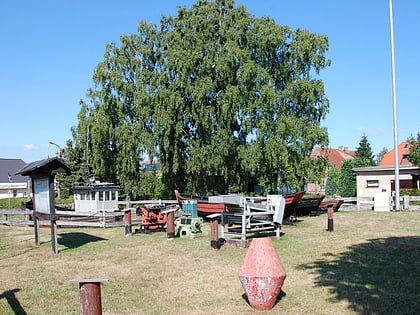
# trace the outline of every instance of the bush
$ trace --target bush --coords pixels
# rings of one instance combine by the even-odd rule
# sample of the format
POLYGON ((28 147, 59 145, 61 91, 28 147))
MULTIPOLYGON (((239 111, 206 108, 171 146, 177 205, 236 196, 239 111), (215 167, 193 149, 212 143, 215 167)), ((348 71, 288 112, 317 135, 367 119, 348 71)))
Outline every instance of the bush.
POLYGON ((420 196, 420 189, 401 189, 400 191, 400 195, 402 196, 406 195, 411 196, 420 196))
POLYGON ((17 198, 4 198, 0 199, 0 209, 17 208, 21 208, 21 207, 27 200, 28 199, 24 197, 21 197, 17 198))

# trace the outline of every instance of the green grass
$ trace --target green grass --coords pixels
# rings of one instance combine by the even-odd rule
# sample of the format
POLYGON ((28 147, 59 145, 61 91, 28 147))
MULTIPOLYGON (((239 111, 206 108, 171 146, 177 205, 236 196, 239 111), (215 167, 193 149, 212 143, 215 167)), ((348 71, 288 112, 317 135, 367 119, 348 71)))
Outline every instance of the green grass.
MULTIPOLYGON (((59 254, 53 254, 50 239, 50 230, 46 228, 41 229, 41 246, 35 246, 33 228, 0 226, 0 314, 80 314, 79 286, 70 280, 84 278, 104 278, 110 280, 101 285, 103 314, 256 314, 244 298, 238 275, 246 250, 237 247, 223 246, 220 251, 211 250, 209 236, 192 239, 179 238, 168 242, 165 233, 124 235, 124 228, 58 228, 59 254)), ((261 312, 267 314, 420 314, 420 231, 419 226, 420 212, 377 212, 367 211, 341 212, 334 213, 334 232, 326 232, 327 220, 326 215, 300 218, 296 224, 283 226, 284 236, 279 240, 273 239, 273 243, 281 259, 287 274, 281 298, 271 311, 261 312)))

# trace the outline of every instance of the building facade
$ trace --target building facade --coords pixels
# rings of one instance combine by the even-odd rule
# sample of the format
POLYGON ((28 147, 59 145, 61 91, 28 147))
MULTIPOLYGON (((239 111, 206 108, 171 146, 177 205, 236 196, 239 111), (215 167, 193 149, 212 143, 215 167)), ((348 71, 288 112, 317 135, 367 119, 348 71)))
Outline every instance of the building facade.
POLYGON ((395 150, 392 150, 385 154, 378 166, 353 168, 353 170, 356 174, 357 194, 358 197, 367 198, 374 198, 375 195, 382 194, 387 194, 387 196, 391 201, 395 193, 395 182, 396 178, 395 169, 395 159, 397 159, 398 167, 399 170, 398 177, 400 189, 420 189, 420 167, 412 164, 409 160, 409 142, 406 141, 399 144, 398 149, 398 156, 395 158, 395 150))
POLYGON ((28 176, 15 175, 20 169, 26 165, 24 161, 20 159, 14 159, 0 158, 0 198, 15 198, 24 197, 28 198, 30 196, 31 182, 28 176))

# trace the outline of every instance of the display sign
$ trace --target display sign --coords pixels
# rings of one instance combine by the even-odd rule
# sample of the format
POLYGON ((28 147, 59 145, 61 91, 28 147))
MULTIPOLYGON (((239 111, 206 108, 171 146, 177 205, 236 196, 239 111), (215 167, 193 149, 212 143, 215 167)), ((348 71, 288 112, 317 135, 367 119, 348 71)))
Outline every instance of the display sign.
POLYGON ((5 183, 0 183, 0 189, 26 189, 28 186, 26 182, 9 182, 5 183))
POLYGON ((40 178, 34 179, 34 191, 35 209, 38 213, 39 212, 47 214, 50 214, 50 197, 49 182, 49 178, 47 177, 45 178, 40 178))

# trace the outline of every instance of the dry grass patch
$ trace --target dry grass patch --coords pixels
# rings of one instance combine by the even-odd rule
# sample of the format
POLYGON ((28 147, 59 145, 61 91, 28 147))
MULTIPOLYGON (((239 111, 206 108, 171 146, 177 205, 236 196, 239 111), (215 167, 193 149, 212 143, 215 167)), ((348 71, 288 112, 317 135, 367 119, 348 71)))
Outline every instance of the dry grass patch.
MULTIPOLYGON (((237 275, 247 249, 225 246, 219 251, 211 250, 209 236, 193 239, 176 239, 168 242, 165 232, 150 235, 136 234, 125 238, 123 228, 96 229, 92 228, 58 228, 60 254, 52 254, 49 229, 41 229, 41 246, 34 246, 33 228, 0 226, 0 314, 80 314, 78 286, 69 280, 79 278, 105 278, 110 280, 102 285, 103 314, 255 314, 243 297, 243 291, 237 275)), ((325 215, 301 218, 296 224, 283 227, 284 237, 273 242, 286 269, 287 275, 280 300, 268 314, 409 314, 420 313, 418 298, 420 294, 420 235, 418 226, 420 212, 380 213, 366 211, 362 212, 337 212, 334 217, 334 232, 326 232, 327 219, 325 215)))

